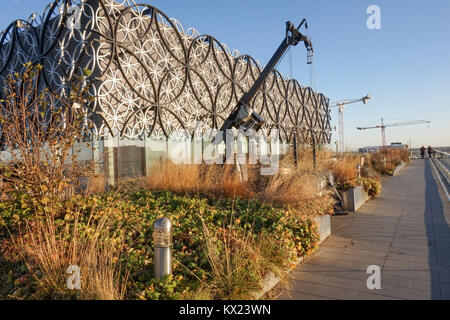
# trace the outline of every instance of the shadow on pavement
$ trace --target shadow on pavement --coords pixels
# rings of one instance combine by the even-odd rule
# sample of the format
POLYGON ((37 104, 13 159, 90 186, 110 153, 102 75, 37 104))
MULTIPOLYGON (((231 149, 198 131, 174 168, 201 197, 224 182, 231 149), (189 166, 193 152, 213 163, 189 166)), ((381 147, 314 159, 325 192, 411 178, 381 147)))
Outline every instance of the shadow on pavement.
POLYGON ((441 272, 440 268, 444 268, 443 264, 439 263, 446 259, 450 260, 448 253, 448 249, 445 244, 450 238, 450 229, 445 218, 443 203, 439 194, 439 186, 434 178, 430 162, 431 160, 427 159, 425 165, 424 176, 426 184, 425 199, 425 211, 424 216, 427 233, 428 242, 430 247, 429 258, 429 266, 431 274, 431 299, 435 300, 440 299, 449 299, 450 297, 444 296, 441 290, 441 272))

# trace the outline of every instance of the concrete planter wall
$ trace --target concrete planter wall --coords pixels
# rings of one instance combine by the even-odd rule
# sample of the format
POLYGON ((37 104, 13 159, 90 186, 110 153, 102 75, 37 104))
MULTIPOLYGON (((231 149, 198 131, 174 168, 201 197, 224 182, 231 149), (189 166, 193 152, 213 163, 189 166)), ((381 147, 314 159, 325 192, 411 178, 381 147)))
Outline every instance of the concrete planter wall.
POLYGON ((357 186, 354 188, 349 189, 344 192, 340 192, 342 200, 343 200, 343 210, 354 212, 358 210, 364 203, 370 199, 369 195, 368 194, 364 189, 362 186, 357 186))
MULTIPOLYGON (((323 242, 331 233, 331 220, 329 215, 325 215, 323 216, 319 216, 313 219, 318 225, 319 228, 318 232, 320 237, 319 244, 323 242)), ((257 300, 261 298, 265 294, 274 288, 279 282, 281 280, 280 277, 271 272, 265 277, 263 283, 262 290, 254 294, 254 298, 257 300)), ((300 257, 295 263, 295 266, 302 262, 304 258, 300 257)), ((295 267, 288 271, 289 272, 296 268, 295 267)))
POLYGON ((400 165, 399 165, 394 169, 393 176, 397 175, 400 171, 401 170, 405 167, 406 163, 403 161, 402 160, 400 165))
POLYGON ((330 215, 322 215, 324 216, 319 216, 314 219, 314 221, 318 224, 319 228, 318 232, 319 232, 320 237, 319 244, 323 242, 327 237, 331 235, 331 222, 330 215))

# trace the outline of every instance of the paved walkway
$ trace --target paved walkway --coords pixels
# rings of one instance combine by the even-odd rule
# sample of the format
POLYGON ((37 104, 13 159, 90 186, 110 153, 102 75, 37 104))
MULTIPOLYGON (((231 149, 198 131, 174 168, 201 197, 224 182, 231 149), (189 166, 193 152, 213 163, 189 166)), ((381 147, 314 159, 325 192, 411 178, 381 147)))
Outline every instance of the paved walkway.
POLYGON ((345 216, 332 216, 332 235, 326 239, 312 257, 290 273, 289 290, 283 290, 277 299, 450 299, 450 206, 428 160, 413 160, 399 175, 391 178, 383 187, 382 192, 377 198, 365 204, 358 212, 345 216), (369 276, 366 272, 369 265, 378 265, 381 269, 381 289, 369 290, 366 283, 369 276))

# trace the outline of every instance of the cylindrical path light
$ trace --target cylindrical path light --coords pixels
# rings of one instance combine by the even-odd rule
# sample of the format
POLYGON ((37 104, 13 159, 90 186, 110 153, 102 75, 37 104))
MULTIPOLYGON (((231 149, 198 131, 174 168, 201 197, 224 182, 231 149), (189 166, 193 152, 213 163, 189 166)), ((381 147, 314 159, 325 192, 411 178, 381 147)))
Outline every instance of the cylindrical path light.
POLYGON ((154 222, 154 246, 155 244, 154 255, 155 278, 159 279, 163 277, 172 273, 172 244, 173 246, 172 237, 172 223, 168 218, 164 217, 154 222))

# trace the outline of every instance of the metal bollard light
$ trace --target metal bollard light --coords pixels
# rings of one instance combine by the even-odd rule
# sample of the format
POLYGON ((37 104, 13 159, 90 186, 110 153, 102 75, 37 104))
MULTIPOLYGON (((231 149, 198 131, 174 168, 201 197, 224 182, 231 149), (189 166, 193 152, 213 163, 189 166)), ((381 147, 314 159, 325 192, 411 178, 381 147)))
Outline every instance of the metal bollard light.
POLYGON ((155 250, 154 248, 154 258, 155 278, 159 279, 163 277, 172 273, 172 244, 173 246, 172 237, 172 223, 168 218, 164 217, 157 220, 154 224, 154 234, 153 232, 155 250))

